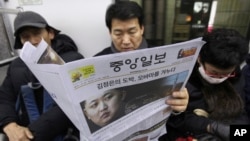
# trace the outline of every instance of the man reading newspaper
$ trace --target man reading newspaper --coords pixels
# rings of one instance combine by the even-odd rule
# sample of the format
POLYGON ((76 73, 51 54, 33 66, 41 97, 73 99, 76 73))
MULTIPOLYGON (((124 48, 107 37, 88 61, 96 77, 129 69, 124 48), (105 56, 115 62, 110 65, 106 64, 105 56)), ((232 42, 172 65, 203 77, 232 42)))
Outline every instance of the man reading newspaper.
MULTIPOLYGON (((112 40, 111 46, 106 48, 100 52, 95 55, 96 56, 122 52, 131 51, 139 49, 143 49, 148 48, 148 45, 146 41, 143 37, 144 29, 144 17, 142 8, 135 2, 131 1, 121 1, 110 5, 106 12, 106 25, 109 30, 110 36, 112 40)), ((188 94, 186 89, 184 89, 178 92, 177 91, 173 93, 171 98, 166 100, 166 104, 170 105, 174 112, 181 112, 185 110, 188 102, 188 94)))
MULTIPOLYGON (((165 124, 171 114, 177 118, 186 110, 189 97, 188 93, 184 87, 196 61, 200 49, 204 42, 198 39, 176 44, 154 48, 149 48, 143 36, 144 29, 142 9, 137 3, 128 1, 124 1, 111 4, 108 8, 106 15, 106 24, 109 29, 112 40, 112 45, 93 57, 60 65, 50 64, 37 64, 39 57, 35 59, 25 51, 21 52, 21 57, 49 92, 54 99, 79 130, 81 137, 81 141, 118 141, 122 140, 127 141, 143 140, 148 141, 158 140, 160 136, 166 133, 165 124)), ((48 45, 41 45, 34 50, 36 56, 41 56, 48 45)), ((33 48, 28 43, 24 45, 23 50, 33 48)))

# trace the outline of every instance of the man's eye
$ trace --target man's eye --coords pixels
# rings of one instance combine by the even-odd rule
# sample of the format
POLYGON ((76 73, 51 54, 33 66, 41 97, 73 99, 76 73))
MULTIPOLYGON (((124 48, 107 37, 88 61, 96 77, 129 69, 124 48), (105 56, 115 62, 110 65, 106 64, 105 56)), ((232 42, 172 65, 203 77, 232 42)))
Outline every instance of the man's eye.
POLYGON ((29 38, 29 36, 27 35, 21 35, 21 38, 24 40, 28 40, 29 38))
POLYGON ((38 35, 41 34, 41 30, 37 30, 33 32, 34 35, 38 35))
POLYGON ((128 34, 133 35, 137 32, 131 32, 128 34))
POLYGON ((105 95, 104 100, 105 98, 105 102, 106 101, 110 100, 113 96, 114 95, 110 93, 110 94, 105 95))
POLYGON ((90 108, 96 108, 97 107, 97 103, 92 103, 90 106, 90 108))
POLYGON ((119 33, 115 33, 115 36, 121 36, 123 34, 119 33))
POLYGON ((130 30, 129 29, 129 34, 135 34, 138 30, 134 28, 130 30))

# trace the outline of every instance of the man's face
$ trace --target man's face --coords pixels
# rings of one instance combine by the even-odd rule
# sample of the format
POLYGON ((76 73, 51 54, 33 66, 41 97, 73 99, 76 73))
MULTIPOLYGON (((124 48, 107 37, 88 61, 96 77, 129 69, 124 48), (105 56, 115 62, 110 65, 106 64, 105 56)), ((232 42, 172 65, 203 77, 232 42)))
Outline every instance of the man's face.
POLYGON ((51 45, 51 41, 54 37, 54 32, 51 31, 51 32, 48 31, 44 28, 27 27, 26 27, 25 28, 19 35, 22 45, 23 44, 27 41, 29 41, 32 45, 36 46, 41 42, 42 38, 50 45, 51 45))
POLYGON ((116 90, 109 90, 105 92, 104 93, 102 96, 94 96, 91 98, 85 101, 85 107, 84 111, 87 117, 91 120, 96 124, 101 127, 106 125, 110 123, 114 118, 117 114, 119 110, 121 104, 122 98, 122 93, 116 90))
POLYGON ((137 18, 131 18, 133 19, 126 20, 112 19, 111 29, 110 34, 114 45, 116 49, 120 52, 124 52, 128 51, 135 50, 139 47, 142 41, 143 37, 144 30, 144 26, 140 27, 139 22, 137 18))

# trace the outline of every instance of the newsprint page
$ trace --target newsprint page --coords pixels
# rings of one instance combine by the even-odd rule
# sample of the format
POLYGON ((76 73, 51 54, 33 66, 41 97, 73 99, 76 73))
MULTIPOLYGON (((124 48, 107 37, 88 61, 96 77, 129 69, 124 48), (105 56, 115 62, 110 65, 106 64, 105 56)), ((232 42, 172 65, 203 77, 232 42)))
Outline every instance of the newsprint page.
POLYGON ((200 37, 189 41, 168 45, 145 49, 96 57, 92 57, 67 63, 62 60, 44 40, 36 47, 28 42, 25 43, 21 51, 20 56, 37 78, 48 91, 53 98, 80 131, 81 141, 156 141, 158 137, 167 132, 165 128, 165 124, 171 112, 171 108, 163 102, 174 91, 182 89, 185 85, 192 71, 201 48, 204 43, 200 37))

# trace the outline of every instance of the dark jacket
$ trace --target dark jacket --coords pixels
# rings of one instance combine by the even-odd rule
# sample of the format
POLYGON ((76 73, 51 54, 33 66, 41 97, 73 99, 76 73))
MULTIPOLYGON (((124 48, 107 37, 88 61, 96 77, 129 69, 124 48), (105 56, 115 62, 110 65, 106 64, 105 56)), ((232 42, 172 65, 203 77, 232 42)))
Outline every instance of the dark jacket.
MULTIPOLYGON (((178 137, 184 137, 193 136, 196 138, 204 134, 207 134, 207 125, 213 122, 213 120, 212 119, 201 116, 197 116, 194 112, 195 109, 204 109, 205 111, 209 111, 206 102, 204 95, 201 91, 201 88, 204 87, 201 82, 199 78, 198 66, 197 63, 194 69, 186 86, 188 90, 189 96, 189 101, 187 109, 182 115, 177 118, 173 116, 170 117, 167 123, 167 132, 168 132, 165 138, 166 141, 170 141, 174 140, 178 137)), ((244 76, 240 74, 240 69, 239 72, 235 74, 239 74, 234 78, 229 78, 225 81, 230 81, 237 93, 241 95, 240 96, 244 101, 245 92, 244 94, 243 87, 245 82, 244 80, 244 76)), ((228 125, 235 124, 249 124, 249 120, 245 112, 243 111, 242 113, 233 119, 232 119, 228 121, 227 119, 227 123, 228 125)))
POLYGON ((246 64, 243 68, 243 73, 245 77, 246 82, 245 85, 244 90, 246 94, 245 96, 246 106, 246 110, 248 114, 249 119, 250 117, 250 55, 249 53, 246 60, 246 64))
POLYGON ((111 47, 108 47, 104 49, 100 52, 99 52, 95 55, 93 56, 99 56, 104 55, 113 54, 115 52, 112 52, 111 47))
MULTIPOLYGON (((20 58, 16 58, 18 59, 13 60, 10 65, 7 71, 7 75, 4 80, 0 88, 0 124, 1 130, 7 124, 11 122, 16 122, 21 125, 28 126, 33 133, 35 137, 35 141, 50 141, 54 137, 63 132, 70 126, 72 126, 72 123, 58 106, 51 108, 48 112, 44 114, 36 121, 30 124, 29 125, 26 113, 25 108, 22 108, 23 116, 18 116, 15 106, 16 104, 17 98, 20 92, 20 87, 23 85, 27 85, 28 82, 37 82, 37 79, 35 77, 25 64, 20 58)), ((62 34, 60 34, 55 36, 55 37, 52 41, 52 48, 62 57, 65 62, 68 62, 84 58, 78 51, 77 47, 74 42, 71 38, 62 34)), ((42 100, 38 98, 38 103, 42 100)), ((21 107, 25 107, 22 104, 21 107)))

